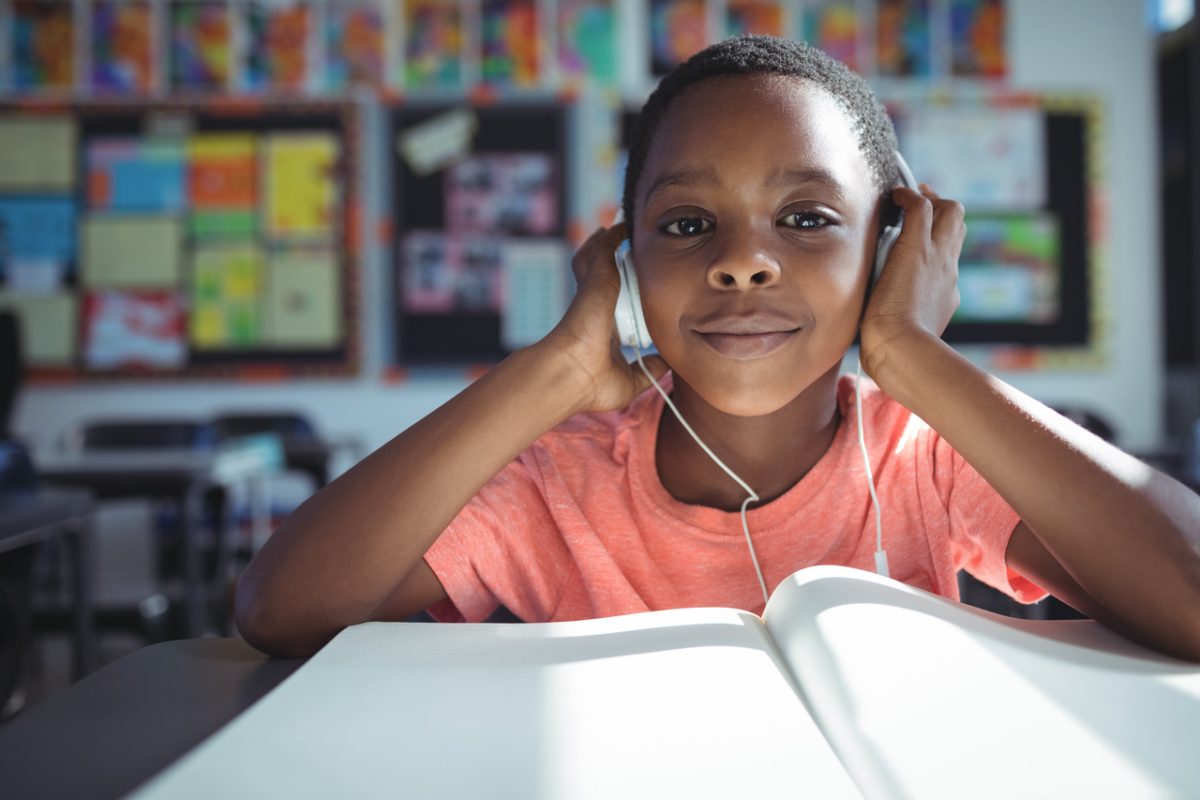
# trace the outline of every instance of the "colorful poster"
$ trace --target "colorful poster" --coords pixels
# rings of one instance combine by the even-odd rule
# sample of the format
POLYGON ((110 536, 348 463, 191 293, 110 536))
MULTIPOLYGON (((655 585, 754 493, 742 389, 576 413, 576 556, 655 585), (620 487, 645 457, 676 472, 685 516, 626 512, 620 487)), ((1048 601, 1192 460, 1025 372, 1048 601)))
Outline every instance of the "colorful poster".
POLYGON ((309 41, 312 25, 312 8, 307 2, 271 2, 267 0, 258 0, 243 6, 245 34, 241 56, 241 75, 244 88, 250 91, 300 91, 307 87, 309 77, 309 41))
POLYGON ((501 312, 504 308, 504 272, 505 240, 494 236, 451 236, 435 231, 415 231, 407 236, 401 245, 402 265, 403 303, 405 310, 420 313, 444 313, 457 310, 501 312))
POLYGON ((92 210, 131 212, 162 213, 178 212, 184 207, 185 198, 183 145, 181 141, 173 139, 106 138, 87 141, 86 160, 88 205, 92 210))
POLYGON ((85 298, 83 318, 84 362, 87 368, 99 370, 130 369, 171 369, 183 367, 186 361, 185 318, 183 301, 176 293, 168 291, 142 292, 102 291, 88 293, 85 298))
POLYGON ((859 55, 859 41, 863 22, 855 0, 815 0, 804 5, 802 29, 804 40, 856 71, 862 72, 862 62, 859 55))
POLYGON ((257 229, 258 178, 257 135, 242 133, 205 133, 192 136, 187 144, 187 168, 190 208, 189 231, 196 240, 239 238, 249 238, 257 229))
POLYGON ((329 250, 292 250, 273 253, 269 261, 265 303, 266 339, 272 346, 282 348, 330 348, 338 346, 342 340, 341 295, 340 275, 336 254, 329 250))
POLYGON ((954 75, 967 77, 1004 78, 1008 73, 1006 43, 1006 0, 949 0, 951 46, 951 70, 954 75))
POLYGON ((146 0, 97 0, 92 6, 91 29, 91 89, 97 92, 130 93, 148 93, 154 89, 154 26, 152 8, 146 0))
POLYGON ((442 0, 403 0, 405 41, 404 46, 405 83, 408 90, 454 89, 461 86, 463 78, 463 20, 459 3, 442 0))
POLYGON ((650 0, 650 26, 651 70, 653 75, 663 75, 709 44, 706 0, 650 0))
POLYGON ((44 282, 34 278, 32 282, 43 288, 57 284, 66 273, 66 266, 75 259, 76 239, 76 201, 70 197, 22 196, 0 196, 0 274, 11 289, 18 283, 28 286, 31 273, 40 272, 48 276, 44 282), (25 280, 14 279, 16 274, 25 275, 25 280))
POLYGON ((538 84, 540 74, 538 9, 536 0, 483 0, 481 8, 481 49, 480 58, 481 80, 487 84, 500 87, 531 88, 538 84))
POLYGON ((5 116, 0 118, 0 190, 70 191, 75 188, 76 176, 75 162, 76 128, 71 118, 5 116))
POLYGON ((612 0, 565 0, 557 4, 558 42, 558 68, 561 79, 569 85, 589 80, 603 85, 615 83, 617 79, 617 36, 615 12, 612 0))
POLYGON ((258 345, 262 337, 261 295, 263 290, 264 256, 257 246, 247 245, 197 248, 192 255, 190 338, 195 347, 202 350, 225 349, 258 345))
POLYGON ((876 11, 876 69, 881 76, 926 78, 932 76, 932 45, 930 35, 930 13, 929 0, 879 0, 876 11))
POLYGON ((15 91, 69 91, 75 86, 75 4, 68 2, 45 2, 41 0, 15 0, 11 7, 12 42, 12 80, 15 91))
POLYGON ((179 0, 168 5, 170 38, 169 43, 170 85, 173 89, 186 91, 190 90, 219 91, 229 87, 232 63, 230 7, 227 3, 208 0, 179 0))
POLYGON ((0 309, 11 310, 16 314, 22 331, 21 344, 25 363, 30 366, 64 367, 72 365, 76 355, 78 316, 78 302, 75 295, 63 292, 48 294, 16 294, 8 292, 0 292, 0 309))
POLYGON ((914 174, 945 196, 954 198, 973 210, 1032 210, 1045 207, 1047 196, 1046 133, 1044 116, 1038 108, 998 106, 966 102, 954 105, 920 104, 905 108, 900 116, 900 146, 914 174))
POLYGON ((326 84, 329 89, 336 90, 355 85, 381 86, 384 81, 384 23, 381 4, 359 0, 333 0, 328 7, 326 59, 326 84))
POLYGON ((83 227, 82 274, 86 286, 94 287, 135 288, 177 286, 180 282, 181 226, 175 217, 133 216, 120 215, 106 216, 93 215, 86 219, 83 227))
POLYGON ((479 154, 457 163, 445 172, 445 214, 447 230, 456 233, 474 232, 525 235, 546 235, 554 233, 559 227, 557 180, 552 156, 543 154, 479 154))
POLYGON ((779 0, 726 0, 726 36, 734 36, 750 34, 784 37, 786 33, 783 6, 779 0))
POLYGON ((1001 217, 968 216, 967 233, 960 259, 958 284, 961 300, 953 319, 960 322, 1010 322, 1026 324, 1047 324, 1055 321, 1060 313, 1059 276, 1060 235, 1057 219, 1052 214, 1039 214, 1001 217))
POLYGON ((274 134, 265 138, 264 190, 265 230, 269 237, 287 239, 328 239, 333 235, 336 215, 340 200, 336 173, 339 156, 338 140, 330 134, 314 133, 274 134))

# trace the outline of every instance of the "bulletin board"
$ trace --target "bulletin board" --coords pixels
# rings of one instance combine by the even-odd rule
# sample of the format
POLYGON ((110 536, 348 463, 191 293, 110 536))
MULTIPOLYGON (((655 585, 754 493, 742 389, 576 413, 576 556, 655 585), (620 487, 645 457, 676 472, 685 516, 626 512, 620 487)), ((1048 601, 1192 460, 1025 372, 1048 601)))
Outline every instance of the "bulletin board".
POLYGON ((569 107, 557 101, 524 102, 396 105, 390 113, 393 224, 390 245, 394 270, 395 304, 394 362, 399 365, 484 364, 497 362, 509 353, 542 338, 563 317, 569 294, 570 250, 567 245, 569 107))
POLYGON ((12 308, 21 319, 26 363, 32 378, 271 378, 292 375, 345 375, 357 371, 357 215, 358 113, 353 103, 196 100, 124 103, 15 103, 0 105, 0 307, 12 308))

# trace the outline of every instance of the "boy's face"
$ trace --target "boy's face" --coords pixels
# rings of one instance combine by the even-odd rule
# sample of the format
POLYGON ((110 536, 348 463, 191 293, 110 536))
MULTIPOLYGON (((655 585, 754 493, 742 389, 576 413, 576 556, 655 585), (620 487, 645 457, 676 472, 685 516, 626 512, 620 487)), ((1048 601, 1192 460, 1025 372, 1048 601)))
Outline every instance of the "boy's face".
POLYGON ((678 377, 716 409, 739 416, 764 415, 780 409, 840 362, 856 333, 878 233, 879 195, 847 116, 827 92, 801 79, 776 76, 731 76, 706 80, 687 90, 671 104, 656 134, 636 190, 633 255, 647 324, 657 347, 678 377))

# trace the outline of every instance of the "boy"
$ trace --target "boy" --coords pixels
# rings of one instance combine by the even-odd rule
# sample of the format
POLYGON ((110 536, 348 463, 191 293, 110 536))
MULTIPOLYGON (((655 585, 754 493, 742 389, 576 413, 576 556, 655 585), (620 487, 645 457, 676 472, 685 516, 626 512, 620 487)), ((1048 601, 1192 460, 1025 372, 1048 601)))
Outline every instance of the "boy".
POLYGON ((863 384, 863 414, 893 577, 956 599, 955 572, 962 567, 1027 602, 1051 592, 1099 620, 1165 652, 1200 661, 1200 502, 1187 489, 1090 435, 962 359, 939 338, 957 305, 957 260, 965 230, 962 206, 930 191, 895 188, 894 134, 883 110, 862 80, 816 50, 784 40, 745 36, 708 48, 665 78, 643 109, 625 181, 625 225, 595 233, 572 260, 579 291, 560 324, 311 498, 278 530, 240 579, 237 603, 238 629, 257 647, 276 654, 309 655, 345 626, 370 619, 402 619, 427 606, 440 619, 483 619, 500 602, 527 621, 569 619, 684 605, 719 605, 761 610, 761 594, 737 515, 747 494, 701 452, 621 353, 612 330, 618 283, 612 252, 629 237, 647 323, 661 355, 646 362, 671 393, 684 418, 761 499, 746 517, 769 589, 803 565, 835 562, 871 570, 875 531, 863 465, 854 459, 853 380, 837 376, 843 356, 859 332, 862 364, 880 388, 863 384), (905 210, 905 225, 877 284, 870 286, 876 242, 893 203, 905 210))

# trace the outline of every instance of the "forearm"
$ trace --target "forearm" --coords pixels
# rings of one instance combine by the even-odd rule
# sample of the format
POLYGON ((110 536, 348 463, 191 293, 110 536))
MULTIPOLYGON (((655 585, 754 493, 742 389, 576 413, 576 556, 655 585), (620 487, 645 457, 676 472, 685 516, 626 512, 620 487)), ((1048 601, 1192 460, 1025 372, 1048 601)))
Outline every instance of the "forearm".
POLYGON ((319 638, 366 619, 417 563, 458 512, 482 486, 542 434, 575 412, 575 381, 569 366, 532 348, 518 352, 434 412, 412 426, 309 499, 282 524, 247 568, 238 584, 238 626, 274 631, 284 629, 319 638))
POLYGON ((893 340, 873 373, 883 390, 923 419, 956 449, 1009 503, 1044 546, 1104 612, 1097 616, 1125 631, 1135 631, 1141 639, 1200 659, 1200 500, 1185 487, 1071 423, 1043 405, 975 367, 938 339, 920 333, 893 340))

